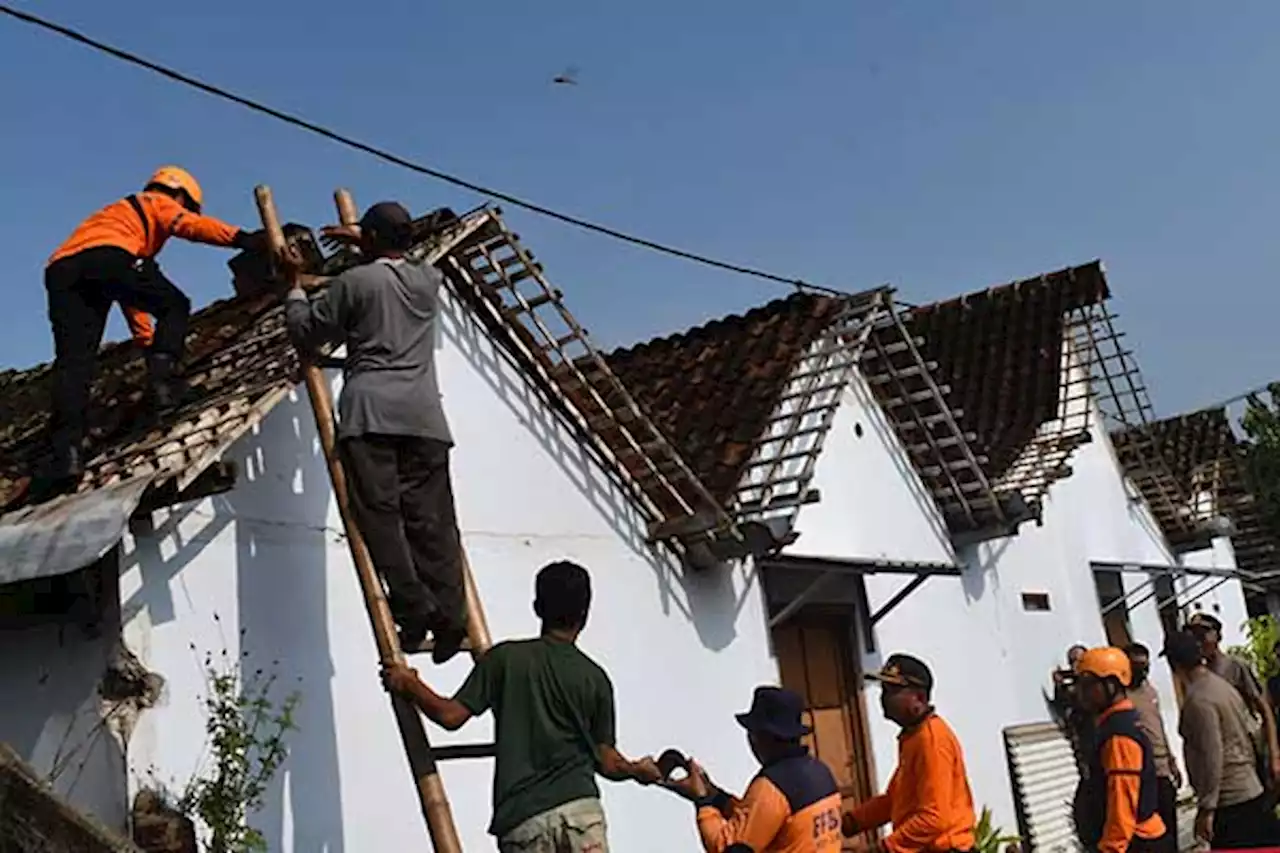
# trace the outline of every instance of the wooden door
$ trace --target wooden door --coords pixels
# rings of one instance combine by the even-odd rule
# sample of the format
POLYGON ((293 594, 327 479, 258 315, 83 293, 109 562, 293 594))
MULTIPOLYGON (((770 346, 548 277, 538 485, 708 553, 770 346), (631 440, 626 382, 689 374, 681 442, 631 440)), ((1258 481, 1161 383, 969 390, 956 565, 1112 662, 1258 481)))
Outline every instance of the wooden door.
POLYGON ((842 614, 810 614, 803 612, 772 632, 783 686, 800 694, 806 702, 806 723, 814 731, 805 741, 816 756, 831 768, 847 806, 865 800, 876 793, 860 674, 852 651, 853 635, 851 618, 842 614))

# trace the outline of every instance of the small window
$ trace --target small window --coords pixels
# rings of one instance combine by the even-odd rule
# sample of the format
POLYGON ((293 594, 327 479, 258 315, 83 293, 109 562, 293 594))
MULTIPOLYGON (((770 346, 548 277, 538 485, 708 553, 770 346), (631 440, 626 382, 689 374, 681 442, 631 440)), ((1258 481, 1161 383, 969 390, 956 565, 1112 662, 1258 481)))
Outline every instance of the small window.
POLYGON ((1041 592, 1023 592, 1021 596, 1023 609, 1027 611, 1038 612, 1046 612, 1051 610, 1049 594, 1041 592))

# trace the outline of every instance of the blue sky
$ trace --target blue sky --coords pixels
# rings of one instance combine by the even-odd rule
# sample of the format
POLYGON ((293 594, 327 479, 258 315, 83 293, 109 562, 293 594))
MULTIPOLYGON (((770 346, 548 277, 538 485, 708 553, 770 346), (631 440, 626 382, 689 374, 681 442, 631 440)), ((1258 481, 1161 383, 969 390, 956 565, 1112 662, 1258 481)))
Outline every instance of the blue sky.
MULTIPOLYGON (((1205 404, 1280 376, 1280 345, 1275 337, 1280 118, 1272 104, 1280 69, 1280 2, 1085 1, 1072 4, 921 0, 894 2, 567 2, 465 4, 394 0, 363 6, 320 0, 194 4, 28 0, 19 6, 439 168, 658 240, 851 290, 892 282, 908 302, 928 301, 1101 257, 1107 265, 1120 317, 1162 415, 1205 404), (570 64, 580 69, 578 87, 552 86, 549 80, 570 64)), ((174 161, 196 172, 204 186, 208 212, 253 226, 252 186, 270 183, 286 218, 318 226, 332 219, 331 189, 348 185, 361 204, 396 196, 418 211, 443 204, 464 210, 481 200, 0 17, 0 183, 9 212, 1 237, 11 331, 0 343, 0 366, 23 366, 51 356, 41 273, 45 257, 85 214, 137 187, 155 165, 174 161)), ((599 344, 612 346, 663 334, 785 294, 785 287, 688 265, 509 208, 508 220, 537 255, 599 344)), ((230 294, 225 252, 173 242, 161 261, 198 305, 230 294)))

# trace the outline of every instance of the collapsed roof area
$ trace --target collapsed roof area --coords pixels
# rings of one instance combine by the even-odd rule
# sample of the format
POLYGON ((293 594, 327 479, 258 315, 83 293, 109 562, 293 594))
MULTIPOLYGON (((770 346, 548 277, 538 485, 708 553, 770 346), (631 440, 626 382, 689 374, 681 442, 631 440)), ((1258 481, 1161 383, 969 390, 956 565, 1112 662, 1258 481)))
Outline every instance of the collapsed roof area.
MULTIPOLYGON (((1131 354, 1120 347, 1103 267, 1095 262, 925 306, 902 307, 888 287, 848 296, 798 292, 753 310, 605 355, 596 349, 542 270, 492 207, 456 217, 435 212, 420 220, 417 249, 441 267, 457 300, 514 360, 524 377, 615 477, 647 519, 651 541, 665 541, 696 564, 785 545, 786 524, 760 539, 754 524, 787 518, 818 496, 809 488, 817 458, 845 388, 860 373, 949 529, 957 537, 1003 536, 1038 515, 1051 485, 1070 474, 1070 454, 1089 439, 1099 413, 1105 430, 1115 432, 1121 460, 1174 538, 1196 535, 1191 483, 1151 428, 1150 406, 1131 354)), ((87 472, 79 487, 82 496, 136 482, 136 503, 159 506, 230 487, 235 473, 219 463, 222 454, 297 384, 299 362, 286 334, 279 300, 264 284, 262 260, 243 255, 232 262, 241 296, 212 304, 192 317, 185 372, 195 397, 156 426, 140 426, 144 373, 140 353, 128 342, 103 348, 92 396, 87 472)), ((75 511, 75 500, 45 507, 24 507, 21 484, 41 458, 48 415, 49 367, 0 373, 0 488, 9 494, 0 529, 75 511)), ((309 271, 333 274, 351 259, 321 254, 307 228, 293 227, 286 232, 309 260, 309 271)))

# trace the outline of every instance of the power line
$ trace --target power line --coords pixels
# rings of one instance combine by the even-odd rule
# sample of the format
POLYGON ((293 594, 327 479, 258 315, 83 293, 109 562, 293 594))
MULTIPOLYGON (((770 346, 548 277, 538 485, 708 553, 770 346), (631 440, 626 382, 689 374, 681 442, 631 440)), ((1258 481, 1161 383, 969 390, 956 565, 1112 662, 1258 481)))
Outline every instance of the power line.
POLYGON ((0 12, 17 19, 211 95, 229 101, 409 170, 589 231, 686 260, 727 271, 775 282, 837 295, 848 295, 842 291, 806 282, 800 279, 720 260, 633 235, 526 200, 423 165, 367 143, 362 142, 295 115, 290 114, 206 82, 93 38, 70 28, 1 3, 0 12))

